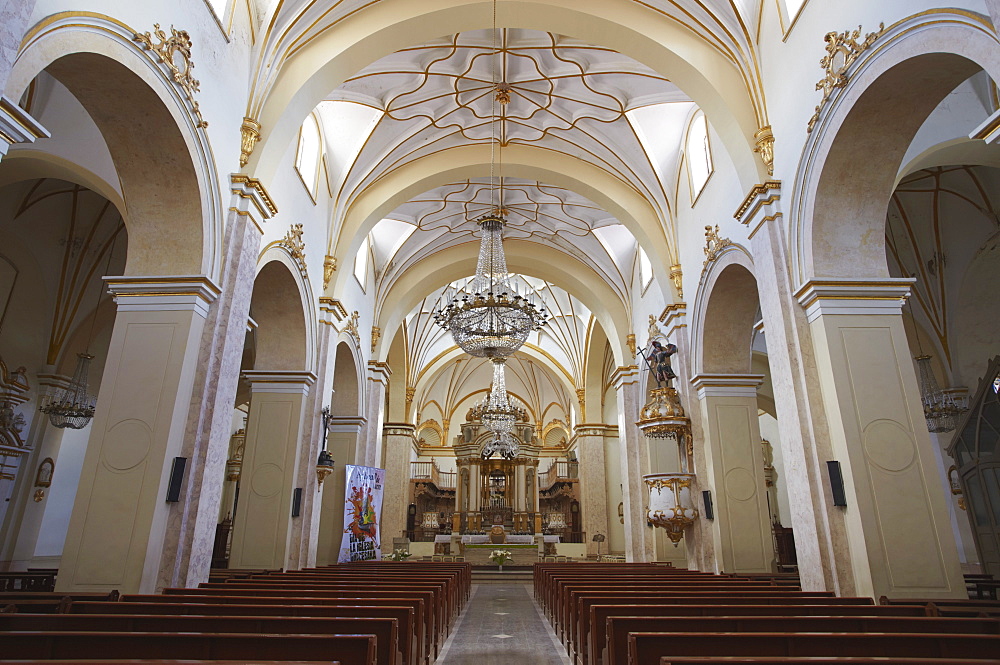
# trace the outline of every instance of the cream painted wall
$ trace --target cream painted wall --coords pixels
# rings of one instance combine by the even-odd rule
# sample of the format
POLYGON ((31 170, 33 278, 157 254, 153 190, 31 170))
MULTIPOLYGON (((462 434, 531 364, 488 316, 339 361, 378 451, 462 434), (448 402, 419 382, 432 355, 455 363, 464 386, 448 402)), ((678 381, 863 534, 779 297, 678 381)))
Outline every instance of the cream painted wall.
POLYGON ((773 453, 773 465, 777 473, 777 480, 776 484, 778 501, 778 512, 784 526, 789 527, 791 513, 789 504, 781 442, 776 420, 768 414, 760 414, 759 422, 761 437, 771 442, 773 453))
POLYGON ((48 558, 47 565, 53 563, 52 557, 61 557, 82 468, 91 430, 89 426, 81 430, 64 430, 53 479, 53 484, 46 492, 45 509, 34 554, 34 558, 48 558))

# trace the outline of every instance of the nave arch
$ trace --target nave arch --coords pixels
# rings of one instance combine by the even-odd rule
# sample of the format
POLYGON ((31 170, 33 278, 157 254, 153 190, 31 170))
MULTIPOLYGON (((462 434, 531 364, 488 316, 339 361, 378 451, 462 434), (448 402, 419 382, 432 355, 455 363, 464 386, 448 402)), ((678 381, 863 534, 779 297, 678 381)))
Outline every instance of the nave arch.
POLYGON ((944 97, 972 75, 983 69, 995 81, 1000 80, 1000 51, 996 34, 971 16, 952 14, 946 22, 940 14, 923 14, 891 26, 862 59, 847 85, 825 110, 804 147, 796 179, 791 218, 793 277, 801 284, 813 279, 838 278, 883 278, 888 276, 884 242, 886 213, 903 158, 919 128, 944 97), (863 155, 879 154, 879 159, 862 159, 863 155))
MULTIPOLYGON (((637 3, 613 7, 600 0, 546 0, 542 1, 500 0, 497 4, 496 26, 524 28, 566 34, 566 26, 573 26, 571 37, 618 51, 670 78, 704 110, 734 159, 744 190, 765 177, 764 167, 752 152, 754 132, 767 123, 749 98, 747 83, 734 64, 706 42, 674 21, 651 21, 647 10, 637 3)), ((364 67, 403 46, 422 43, 441 36, 492 27, 492 3, 479 0, 431 0, 417 4, 406 0, 388 0, 346 19, 301 46, 251 104, 248 115, 257 118, 269 131, 249 166, 251 174, 269 181, 281 155, 290 144, 303 120, 327 94, 364 67)))
MULTIPOLYGON (((650 257, 658 286, 669 284, 666 267, 677 263, 671 220, 663 220, 635 188, 597 167, 570 156, 531 146, 509 145, 502 150, 503 175, 542 182, 570 190, 592 201, 624 225, 650 257)), ((405 202, 435 187, 473 177, 491 176, 491 151, 489 145, 467 145, 445 150, 409 163, 388 174, 371 185, 350 205, 332 243, 339 265, 350 265, 366 236, 376 224, 405 202)), ((340 293, 351 278, 350 271, 338 271, 331 285, 334 294, 340 293)))
MULTIPOLYGON (((628 317, 618 295, 588 267, 560 251, 532 242, 506 240, 504 243, 509 270, 548 281, 561 287, 586 305, 605 328, 613 331, 615 342, 611 345, 621 365, 628 354, 625 341, 628 317)), ((396 330, 401 324, 406 314, 430 293, 445 285, 475 273, 478 244, 468 243, 446 248, 410 267, 398 281, 397 285, 381 304, 380 327, 384 330, 396 330)), ((376 346, 375 358, 383 357, 390 341, 382 337, 376 346)))
POLYGON ((27 34, 4 91, 7 96, 17 100, 42 70, 52 75, 76 97, 99 128, 114 162, 126 207, 122 210, 134 244, 124 273, 129 276, 164 275, 215 275, 222 265, 216 255, 221 237, 221 210, 215 166, 204 132, 199 131, 167 73, 152 63, 132 40, 132 32, 126 26, 107 19, 64 14, 49 18, 27 34), (90 74, 96 71, 102 72, 98 78, 90 74))

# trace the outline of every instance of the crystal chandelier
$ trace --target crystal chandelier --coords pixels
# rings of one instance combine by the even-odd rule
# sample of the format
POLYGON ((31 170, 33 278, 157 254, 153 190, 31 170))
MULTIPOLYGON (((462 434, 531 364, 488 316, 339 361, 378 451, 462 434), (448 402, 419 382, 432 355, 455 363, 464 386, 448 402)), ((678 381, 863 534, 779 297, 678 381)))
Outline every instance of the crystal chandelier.
POLYGON ((90 362, 95 357, 88 353, 79 353, 77 365, 72 379, 67 387, 55 389, 47 403, 40 407, 40 411, 48 416, 52 425, 59 428, 83 429, 93 417, 95 410, 96 398, 89 393, 88 382, 90 362))
POLYGON ((521 449, 513 433, 516 423, 527 421, 526 410, 511 404, 505 385, 505 357, 492 358, 494 376, 489 396, 479 405, 473 409, 473 417, 479 419, 493 436, 484 446, 481 455, 483 459, 489 459, 497 453, 504 459, 515 459, 521 449))
POLYGON ((963 400, 954 393, 939 389, 937 382, 930 363, 931 355, 920 355, 915 358, 917 362, 922 403, 928 430, 933 433, 943 433, 956 429, 958 417, 968 409, 963 400))
POLYGON ((530 296, 521 296, 508 271, 502 243, 502 231, 506 221, 498 214, 488 214, 477 221, 482 231, 476 276, 440 309, 433 314, 435 322, 451 333, 456 343, 467 353, 475 357, 500 358, 510 356, 525 342, 530 332, 539 329, 547 322, 548 316, 543 306, 536 306, 530 296))

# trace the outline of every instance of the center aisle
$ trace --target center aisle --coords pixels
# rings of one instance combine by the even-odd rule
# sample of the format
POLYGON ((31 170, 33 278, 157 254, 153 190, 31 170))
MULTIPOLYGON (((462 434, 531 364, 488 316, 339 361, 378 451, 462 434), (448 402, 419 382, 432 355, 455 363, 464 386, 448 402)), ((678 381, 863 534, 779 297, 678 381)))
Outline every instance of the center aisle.
POLYGON ((434 665, 571 665, 571 661, 558 643, 557 639, 532 597, 531 584, 480 584, 474 586, 471 598, 434 665))

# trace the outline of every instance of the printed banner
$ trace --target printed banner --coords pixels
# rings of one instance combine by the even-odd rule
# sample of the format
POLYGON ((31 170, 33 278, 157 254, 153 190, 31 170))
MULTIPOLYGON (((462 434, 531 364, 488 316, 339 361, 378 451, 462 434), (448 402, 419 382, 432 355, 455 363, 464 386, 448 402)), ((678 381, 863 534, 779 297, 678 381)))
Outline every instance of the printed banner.
POLYGON ((384 469, 363 466, 345 465, 346 481, 346 495, 344 519, 345 528, 338 560, 341 563, 368 560, 381 560, 381 552, 379 526, 383 493, 384 469))

